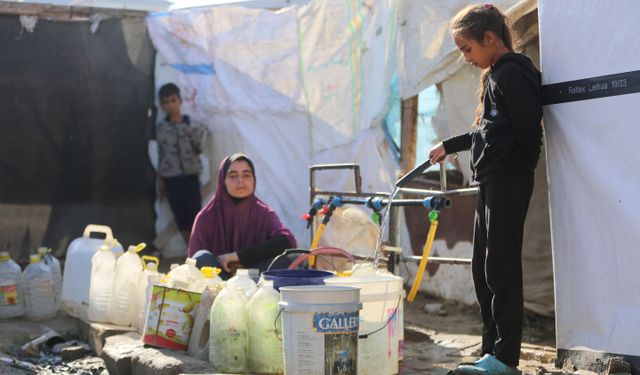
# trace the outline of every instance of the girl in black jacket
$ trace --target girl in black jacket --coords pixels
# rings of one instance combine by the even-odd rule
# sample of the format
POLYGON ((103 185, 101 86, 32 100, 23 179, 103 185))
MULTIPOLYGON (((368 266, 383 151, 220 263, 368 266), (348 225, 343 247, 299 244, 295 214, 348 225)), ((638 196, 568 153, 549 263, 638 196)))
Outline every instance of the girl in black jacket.
POLYGON ((542 140, 541 74, 527 57, 514 52, 512 33, 508 19, 492 4, 468 6, 452 18, 451 35, 467 63, 484 70, 481 81, 476 119, 471 131, 445 140, 430 150, 429 159, 432 163, 444 161, 445 155, 471 149, 472 181, 480 185, 475 220, 472 268, 473 280, 483 322, 482 358, 475 362, 459 365, 454 372, 458 374, 516 374, 521 346, 523 314, 522 248, 524 224, 534 183, 534 170, 538 162, 542 140))

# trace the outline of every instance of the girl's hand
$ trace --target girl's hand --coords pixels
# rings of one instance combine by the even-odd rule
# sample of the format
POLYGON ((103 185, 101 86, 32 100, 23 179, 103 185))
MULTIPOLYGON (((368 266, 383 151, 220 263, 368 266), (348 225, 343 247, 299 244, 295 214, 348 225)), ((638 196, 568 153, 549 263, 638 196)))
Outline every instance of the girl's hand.
POLYGON ((446 155, 447 155, 442 142, 441 142, 435 146, 429 151, 428 158, 432 164, 439 163, 440 163, 445 160, 446 155))
POLYGON ((236 252, 231 252, 233 253, 229 253, 218 256, 217 259, 220 265, 225 271, 225 272, 229 272, 231 271, 231 267, 230 267, 233 263, 237 263, 240 261, 236 252))

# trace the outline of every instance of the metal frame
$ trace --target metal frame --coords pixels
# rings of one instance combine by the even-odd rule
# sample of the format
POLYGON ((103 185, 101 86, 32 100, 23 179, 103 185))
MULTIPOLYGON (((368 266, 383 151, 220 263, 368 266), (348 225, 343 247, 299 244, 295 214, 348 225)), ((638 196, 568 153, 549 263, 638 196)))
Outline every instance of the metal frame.
MULTIPOLYGON (((315 198, 320 195, 331 196, 360 197, 360 198, 379 197, 390 197, 390 193, 382 192, 363 192, 361 188, 362 179, 361 178, 359 165, 354 163, 342 163, 340 164, 325 164, 313 165, 309 167, 310 185, 310 195, 309 203, 312 204, 315 198), (354 175, 355 191, 333 191, 318 189, 316 185, 316 172, 324 170, 353 170, 354 175)), ((440 190, 435 190, 408 188, 403 187, 398 189, 400 193, 409 195, 428 196, 442 196, 446 197, 453 196, 471 195, 479 193, 477 187, 448 190, 446 171, 444 163, 440 165, 440 190)), ((383 253, 387 253, 387 257, 381 257, 380 260, 386 261, 389 271, 393 273, 400 260, 401 252, 401 248, 397 247, 397 240, 396 236, 389 235, 389 246, 383 246, 383 253)), ((439 257, 429 257, 431 263, 460 265, 471 264, 471 259, 439 257)), ((397 224, 397 211, 391 207, 389 214, 389 229, 390 233, 395 233, 397 224)), ((405 261, 420 262, 423 256, 402 256, 405 261)), ((310 235, 312 240, 313 234, 313 226, 311 226, 310 235)), ((366 257, 356 257, 356 259, 366 259, 366 257)))

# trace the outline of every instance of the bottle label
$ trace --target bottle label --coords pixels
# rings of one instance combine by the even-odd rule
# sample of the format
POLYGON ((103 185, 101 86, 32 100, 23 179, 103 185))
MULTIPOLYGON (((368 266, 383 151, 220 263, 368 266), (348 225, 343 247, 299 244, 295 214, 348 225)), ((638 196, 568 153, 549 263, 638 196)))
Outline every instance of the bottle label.
POLYGON ((17 285, 12 285, 0 286, 0 304, 4 306, 7 305, 18 305, 18 300, 17 285))

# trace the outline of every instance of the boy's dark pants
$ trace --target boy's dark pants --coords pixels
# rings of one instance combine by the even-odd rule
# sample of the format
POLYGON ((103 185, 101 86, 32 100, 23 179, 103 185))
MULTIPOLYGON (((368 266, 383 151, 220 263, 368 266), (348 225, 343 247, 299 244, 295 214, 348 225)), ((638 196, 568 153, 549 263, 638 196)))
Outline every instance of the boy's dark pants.
POLYGON ((164 178, 166 193, 174 218, 179 229, 190 233, 195 218, 201 207, 201 196, 199 178, 197 174, 191 174, 181 176, 164 178))
POLYGON ((477 298, 480 305, 483 324, 483 333, 482 354, 493 354, 504 363, 511 366, 518 366, 521 345, 523 316, 523 296, 522 251, 524 224, 534 184, 533 170, 516 175, 505 177, 480 185, 476 209, 472 269, 473 279, 477 298))

